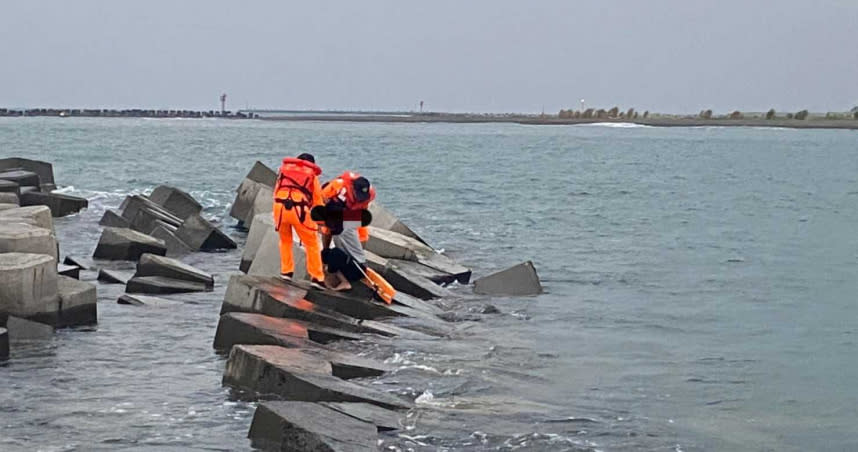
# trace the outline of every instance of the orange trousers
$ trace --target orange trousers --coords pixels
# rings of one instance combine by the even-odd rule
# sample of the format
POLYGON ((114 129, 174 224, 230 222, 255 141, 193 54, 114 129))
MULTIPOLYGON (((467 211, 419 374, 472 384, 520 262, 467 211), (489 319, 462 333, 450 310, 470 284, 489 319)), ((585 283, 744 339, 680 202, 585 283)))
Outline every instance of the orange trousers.
POLYGON ((318 280, 324 280, 323 268, 321 258, 321 246, 315 222, 310 218, 309 209, 307 209, 305 220, 302 224, 298 215, 298 207, 286 210, 281 203, 275 201, 273 210, 274 220, 277 225, 280 239, 279 243, 281 262, 281 273, 290 273, 294 271, 293 247, 293 230, 297 233, 305 250, 306 258, 306 269, 311 278, 318 280))

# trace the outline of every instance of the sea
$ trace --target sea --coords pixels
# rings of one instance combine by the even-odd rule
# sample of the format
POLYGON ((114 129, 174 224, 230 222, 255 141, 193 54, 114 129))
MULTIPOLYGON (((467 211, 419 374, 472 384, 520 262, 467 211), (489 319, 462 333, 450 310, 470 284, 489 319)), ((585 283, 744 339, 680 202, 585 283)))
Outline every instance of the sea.
MULTIPOLYGON (((483 276, 524 261, 533 261, 546 291, 535 297, 476 296, 469 285, 450 286, 454 296, 434 302, 452 314, 454 332, 445 340, 343 343, 335 347, 392 364, 396 371, 360 383, 416 401, 397 433, 379 436, 380 451, 858 451, 858 135, 855 131, 751 128, 658 128, 610 124, 547 126, 493 124, 349 123, 206 119, 0 118, 0 157, 18 156, 52 162, 60 192, 89 198, 89 209, 55 221, 62 255, 91 256, 100 235, 99 218, 127 197, 166 183, 188 191, 205 206, 204 212, 242 246, 247 236, 227 214, 239 183, 256 160, 275 168, 283 157, 312 152, 328 179, 352 169, 372 180, 381 202, 435 247, 483 276)), ((241 251, 190 254, 184 261, 216 275, 216 292, 168 297, 177 302, 156 308, 117 305, 123 286, 98 284, 98 326, 59 330, 51 340, 16 343, 10 360, 0 364, 0 451, 252 451, 247 435, 256 404, 236 397, 221 381, 225 360, 211 348, 227 278, 237 272, 241 251)))

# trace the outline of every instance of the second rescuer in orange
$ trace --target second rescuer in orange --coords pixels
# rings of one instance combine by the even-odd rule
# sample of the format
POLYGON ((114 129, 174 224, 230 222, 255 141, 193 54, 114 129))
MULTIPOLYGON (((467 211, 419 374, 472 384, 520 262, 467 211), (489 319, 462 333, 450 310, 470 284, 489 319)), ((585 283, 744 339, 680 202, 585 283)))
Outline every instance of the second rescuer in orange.
POLYGON ((311 154, 304 153, 295 158, 284 158, 275 184, 273 212, 275 227, 280 237, 281 277, 291 278, 294 270, 294 263, 292 251, 293 237, 293 230, 297 233, 305 249, 307 272, 316 284, 323 285, 324 276, 321 258, 321 248, 316 223, 311 219, 310 212, 313 207, 323 204, 321 188, 318 178, 322 171, 311 154))

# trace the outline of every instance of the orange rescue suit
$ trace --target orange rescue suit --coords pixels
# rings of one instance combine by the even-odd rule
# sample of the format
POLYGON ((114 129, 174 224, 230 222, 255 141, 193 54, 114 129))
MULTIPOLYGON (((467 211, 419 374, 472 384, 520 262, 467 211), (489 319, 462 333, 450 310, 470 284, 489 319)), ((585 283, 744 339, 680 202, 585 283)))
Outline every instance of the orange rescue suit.
POLYGON ((323 204, 322 192, 318 177, 322 172, 321 168, 311 162, 295 158, 284 158, 275 184, 273 212, 275 227, 280 237, 281 274, 293 273, 294 263, 292 252, 293 240, 293 230, 297 233, 305 249, 307 273, 316 280, 324 280, 324 276, 321 258, 321 248, 316 225, 310 217, 311 208, 323 204))
MULTIPOLYGON (((325 200, 337 200, 344 203, 347 210, 359 210, 368 209, 369 205, 375 198, 376 193, 374 187, 370 186, 370 197, 365 202, 359 202, 354 199, 352 188, 352 182, 361 175, 348 171, 324 185, 322 191, 322 195, 325 200)), ((369 239, 369 231, 367 227, 358 227, 357 230, 359 240, 364 243, 369 239)), ((323 232, 327 234, 327 228, 323 228, 323 232)))

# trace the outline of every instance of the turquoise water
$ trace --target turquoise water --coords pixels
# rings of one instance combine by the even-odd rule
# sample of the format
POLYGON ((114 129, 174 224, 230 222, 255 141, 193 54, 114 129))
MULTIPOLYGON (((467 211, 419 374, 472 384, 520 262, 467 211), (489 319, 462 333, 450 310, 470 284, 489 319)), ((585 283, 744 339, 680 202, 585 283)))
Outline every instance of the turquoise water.
MULTIPOLYGON (((97 222, 105 208, 117 206, 124 196, 165 182, 188 190, 206 205, 206 214, 232 224, 226 214, 236 186, 256 159, 274 167, 282 156, 311 151, 330 177, 347 168, 360 170, 375 183, 381 200, 430 242, 482 274, 532 258, 548 292, 538 297, 489 299, 472 296, 468 287, 453 288, 460 297, 441 302, 456 313, 476 315, 480 322, 460 322, 453 338, 440 344, 401 343, 391 348, 352 343, 355 351, 399 365, 400 371, 370 383, 417 400, 420 408, 408 418, 408 429, 383 445, 404 450, 858 450, 858 389, 858 319, 855 302, 858 285, 858 164, 856 132, 848 131, 473 124, 394 124, 194 120, 5 118, 0 119, 0 157, 19 155, 53 162, 58 183, 68 192, 91 198, 89 211, 57 221, 63 254, 91 254, 99 235, 97 222), (500 308, 500 315, 474 314, 487 302, 500 308)), ((164 310, 134 310, 114 304, 121 289, 101 285, 98 329, 64 331, 48 344, 30 344, 0 370, 0 449, 90 450, 97 449, 243 450, 254 405, 232 400, 219 383, 224 361, 210 350, 223 289, 164 310)), ((239 253, 193 255, 188 261, 215 273, 221 283, 237 268, 239 253)))

